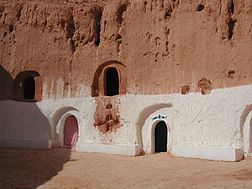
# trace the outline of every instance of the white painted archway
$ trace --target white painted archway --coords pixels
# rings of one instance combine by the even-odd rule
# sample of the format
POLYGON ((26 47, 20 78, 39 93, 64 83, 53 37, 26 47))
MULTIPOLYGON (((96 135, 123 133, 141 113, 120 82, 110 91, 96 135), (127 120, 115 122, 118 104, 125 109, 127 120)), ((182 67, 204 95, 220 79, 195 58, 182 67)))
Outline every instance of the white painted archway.
POLYGON ((58 143, 59 141, 60 146, 64 146, 64 132, 65 122, 68 117, 73 116, 75 117, 78 123, 78 136, 77 143, 78 143, 80 135, 81 130, 80 127, 81 122, 80 120, 80 116, 78 111, 70 111, 66 113, 61 117, 60 121, 59 119, 59 124, 57 124, 56 129, 56 134, 58 134, 59 138, 59 139, 58 143))
POLYGON ((167 151, 169 151, 170 147, 170 142, 171 130, 169 125, 166 119, 165 118, 161 118, 153 120, 153 116, 152 115, 148 117, 142 129, 142 136, 143 148, 144 152, 150 153, 154 153, 155 151, 155 129, 158 123, 162 121, 165 122, 167 129, 167 151))
POLYGON ((243 126, 243 146, 244 156, 247 157, 252 155, 252 111, 250 111, 246 118, 246 119, 243 126))
POLYGON ((63 107, 53 113, 51 119, 51 126, 52 130, 53 144, 59 146, 64 146, 64 131, 65 123, 66 119, 70 116, 74 116, 76 119, 78 123, 78 137, 77 144, 79 140, 82 133, 81 128, 83 124, 83 120, 79 111, 76 109, 72 107, 63 107))

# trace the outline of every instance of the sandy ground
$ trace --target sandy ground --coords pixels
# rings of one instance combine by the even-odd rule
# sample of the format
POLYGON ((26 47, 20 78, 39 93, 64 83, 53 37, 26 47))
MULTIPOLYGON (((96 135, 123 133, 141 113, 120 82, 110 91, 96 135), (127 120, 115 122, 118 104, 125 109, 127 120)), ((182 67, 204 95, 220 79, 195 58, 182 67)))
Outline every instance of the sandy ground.
POLYGON ((173 157, 169 156, 165 153, 153 154, 148 154, 143 156, 133 157, 125 157, 112 155, 91 153, 80 153, 64 148, 57 148, 52 150, 0 150, 0 188, 85 188, 96 189, 100 188, 119 189, 133 188, 142 189, 154 188, 152 189, 164 188, 235 188, 239 189, 244 188, 252 188, 252 159, 248 159, 238 162, 219 162, 195 159, 173 157))

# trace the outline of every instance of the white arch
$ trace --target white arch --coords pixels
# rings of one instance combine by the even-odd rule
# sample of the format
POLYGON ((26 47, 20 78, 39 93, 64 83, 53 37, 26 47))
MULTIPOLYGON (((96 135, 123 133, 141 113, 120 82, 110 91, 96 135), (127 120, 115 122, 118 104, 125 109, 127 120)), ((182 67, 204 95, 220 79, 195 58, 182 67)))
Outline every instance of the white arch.
POLYGON ((64 128, 66 119, 70 116, 74 116, 76 118, 78 125, 78 137, 77 144, 79 140, 82 133, 81 132, 81 126, 84 125, 83 120, 79 111, 76 109, 72 107, 64 107, 56 111, 52 114, 51 121, 52 134, 53 140, 53 144, 55 145, 64 146, 64 128))
MULTIPOLYGON (((144 153, 143 146, 143 135, 142 131, 145 123, 150 117, 153 114, 158 112, 163 109, 171 108, 172 106, 172 104, 168 103, 158 103, 146 107, 140 112, 138 118, 136 122, 137 129, 136 132, 137 144, 139 144, 140 149, 140 153, 144 153)), ((168 117, 171 118, 171 116, 168 117)))
POLYGON ((79 112, 75 110, 71 110, 73 111, 70 111, 64 114, 59 121, 59 122, 56 126, 56 133, 59 137, 58 138, 59 140, 58 141, 60 145, 60 146, 64 146, 64 131, 65 123, 66 119, 70 116, 74 116, 76 119, 78 123, 78 132, 77 143, 79 140, 81 131, 80 128, 81 120, 79 114, 79 112))
POLYGON ((167 122, 167 121, 163 119, 159 119, 154 122, 153 123, 150 129, 150 133, 151 131, 150 136, 151 136, 150 139, 150 152, 153 153, 155 152, 155 130, 158 123, 162 121, 165 122, 167 129, 167 151, 169 151, 170 147, 170 127, 167 122))
POLYGON ((155 129, 157 124, 162 121, 165 122, 167 129, 167 151, 169 151, 171 146, 171 126, 167 123, 170 121, 168 121, 166 116, 163 118, 158 118, 154 120, 153 121, 153 116, 159 114, 163 115, 162 111, 160 110, 150 115, 146 120, 142 129, 142 138, 143 148, 144 152, 150 153, 154 153, 155 151, 155 129))
POLYGON ((244 156, 247 157, 252 153, 251 151, 252 139, 251 133, 252 131, 251 132, 252 126, 252 111, 250 111, 245 120, 243 127, 243 146, 244 156))

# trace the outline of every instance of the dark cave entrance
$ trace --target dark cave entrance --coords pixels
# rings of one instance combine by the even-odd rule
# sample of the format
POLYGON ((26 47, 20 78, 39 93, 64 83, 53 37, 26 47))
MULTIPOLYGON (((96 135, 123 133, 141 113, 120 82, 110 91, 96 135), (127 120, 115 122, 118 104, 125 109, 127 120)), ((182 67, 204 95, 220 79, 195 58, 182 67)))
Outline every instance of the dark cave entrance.
POLYGON ((105 72, 105 79, 104 92, 106 96, 111 96, 118 95, 119 93, 119 76, 118 72, 116 68, 108 68, 105 72))
POLYGON ((27 77, 24 81, 24 99, 29 99, 31 100, 35 98, 35 81, 33 76, 31 76, 27 77))
POLYGON ((160 121, 159 124, 158 122, 155 128, 155 152, 167 152, 167 126, 165 122, 164 121, 160 121))

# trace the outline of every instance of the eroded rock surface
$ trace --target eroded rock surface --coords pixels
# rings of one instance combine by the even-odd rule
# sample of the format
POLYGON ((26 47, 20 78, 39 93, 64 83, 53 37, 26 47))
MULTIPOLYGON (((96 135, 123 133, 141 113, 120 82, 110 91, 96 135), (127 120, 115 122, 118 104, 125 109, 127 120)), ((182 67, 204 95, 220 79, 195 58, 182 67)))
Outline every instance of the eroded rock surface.
MULTIPOLYGON (((208 78, 212 83, 212 88, 219 88, 250 84, 252 79, 251 30, 252 2, 248 0, 241 1, 225 0, 181 1, 183 0, 148 0, 142 1, 138 0, 74 1, 39 1, 33 0, 29 1, 23 0, 17 1, 1 0, 0 5, 0 58, 1 70, 6 70, 13 79, 22 71, 31 70, 37 71, 43 79, 43 98, 91 96, 91 87, 96 69, 104 62, 112 60, 117 60, 126 66, 127 72, 127 94, 159 94, 179 92, 182 85, 188 85, 191 91, 198 91, 197 82, 202 78, 208 78), (235 71, 235 76, 230 79, 229 70, 235 71)), ((5 91, 7 96, 10 92, 7 87, 1 91, 5 91)))

